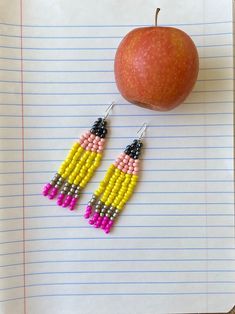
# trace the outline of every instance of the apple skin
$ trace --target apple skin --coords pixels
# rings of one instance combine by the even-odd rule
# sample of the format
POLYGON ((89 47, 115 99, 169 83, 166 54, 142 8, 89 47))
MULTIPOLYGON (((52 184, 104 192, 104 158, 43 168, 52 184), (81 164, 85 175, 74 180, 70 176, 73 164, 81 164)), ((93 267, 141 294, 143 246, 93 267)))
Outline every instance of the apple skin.
POLYGON ((116 52, 114 66, 114 73, 117 86, 121 94, 127 101, 149 109, 163 111, 171 110, 179 105, 184 101, 191 91, 197 79, 199 67, 199 62, 198 53, 195 45, 191 38, 184 32, 178 29, 170 27, 156 27, 149 27, 137 28, 128 33, 121 42, 116 52))

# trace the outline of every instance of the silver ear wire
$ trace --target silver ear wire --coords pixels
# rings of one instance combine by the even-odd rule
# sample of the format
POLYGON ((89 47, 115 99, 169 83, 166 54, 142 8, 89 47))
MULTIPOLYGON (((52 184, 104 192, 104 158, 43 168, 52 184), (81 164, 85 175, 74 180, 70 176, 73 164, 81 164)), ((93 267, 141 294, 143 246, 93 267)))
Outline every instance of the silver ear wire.
POLYGON ((138 131, 137 134, 141 134, 139 136, 139 140, 140 140, 145 136, 147 127, 148 126, 146 122, 145 122, 138 131))
POLYGON ((112 102, 107 109, 106 108, 105 114, 103 118, 105 120, 109 115, 115 104, 115 102, 112 102))

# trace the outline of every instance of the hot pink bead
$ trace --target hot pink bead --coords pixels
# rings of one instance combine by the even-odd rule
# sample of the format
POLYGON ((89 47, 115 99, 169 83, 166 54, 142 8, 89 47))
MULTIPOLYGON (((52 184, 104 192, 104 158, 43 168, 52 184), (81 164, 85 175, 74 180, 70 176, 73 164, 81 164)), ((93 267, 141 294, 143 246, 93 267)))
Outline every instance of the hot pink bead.
POLYGON ((63 201, 63 200, 65 196, 64 194, 60 194, 57 199, 57 203, 60 207, 62 205, 63 201))
POLYGON ((50 193, 49 195, 49 199, 53 199, 56 195, 58 192, 58 188, 53 187, 53 188, 50 193))
POLYGON ((72 199, 72 196, 70 195, 68 195, 65 200, 63 204, 62 203, 62 207, 67 207, 70 203, 72 199))
POLYGON ((43 192, 41 193, 45 196, 47 196, 49 191, 52 186, 50 183, 47 183, 43 188, 43 192))
POLYGON ((104 229, 105 229, 105 228, 109 221, 109 218, 106 216, 105 216, 102 222, 101 228, 104 229))
POLYGON ((93 225, 95 222, 96 224, 96 222, 99 217, 99 213, 95 213, 93 217, 91 217, 93 218, 89 220, 89 224, 93 225))
POLYGON ((74 210, 78 199, 76 198, 72 198, 71 202, 69 206, 69 208, 71 211, 74 210))
POLYGON ((99 216, 94 226, 95 228, 99 228, 101 226, 103 218, 102 216, 99 216))
POLYGON ((84 218, 87 219, 91 216, 92 212, 92 207, 88 205, 86 208, 86 211, 84 215, 84 218))
POLYGON ((112 226, 114 222, 115 221, 110 220, 106 226, 105 229, 105 233, 109 233, 112 226))

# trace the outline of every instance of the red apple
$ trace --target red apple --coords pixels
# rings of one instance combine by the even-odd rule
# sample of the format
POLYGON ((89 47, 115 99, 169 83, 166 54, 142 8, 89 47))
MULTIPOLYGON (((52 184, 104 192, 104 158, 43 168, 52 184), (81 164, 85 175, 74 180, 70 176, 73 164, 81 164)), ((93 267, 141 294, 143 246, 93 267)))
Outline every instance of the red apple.
POLYGON ((117 86, 121 94, 127 101, 149 109, 165 111, 172 109, 182 103, 192 90, 197 78, 199 67, 199 60, 197 50, 195 45, 191 38, 183 31, 172 27, 162 27, 155 26, 147 27, 137 28, 128 33, 121 42, 116 52, 114 66, 115 78, 117 86))

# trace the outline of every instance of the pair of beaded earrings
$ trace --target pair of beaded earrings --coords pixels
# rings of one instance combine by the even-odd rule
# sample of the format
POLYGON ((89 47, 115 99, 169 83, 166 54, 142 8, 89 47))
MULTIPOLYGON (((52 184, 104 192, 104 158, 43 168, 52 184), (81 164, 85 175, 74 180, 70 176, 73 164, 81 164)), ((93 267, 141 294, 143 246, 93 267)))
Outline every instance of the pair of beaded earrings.
MULTIPOLYGON (((57 200, 58 205, 64 207, 68 207, 72 210, 74 210, 81 192, 89 181, 100 164, 105 143, 105 139, 107 132, 107 117, 114 104, 113 102, 106 111, 105 117, 96 120, 90 131, 83 134, 78 141, 72 147, 65 160, 60 167, 58 171, 50 182, 45 185, 42 192, 44 196, 48 196, 51 199, 55 198, 60 191, 57 200)), ((89 223, 97 228, 101 227, 106 233, 109 233, 116 219, 131 196, 137 183, 139 168, 139 158, 142 146, 142 140, 147 126, 144 124, 139 138, 134 140, 131 145, 127 146, 123 153, 121 153, 113 164, 109 167, 104 178, 100 183, 99 187, 94 193, 86 208, 84 216, 86 219, 90 218, 89 223)))

